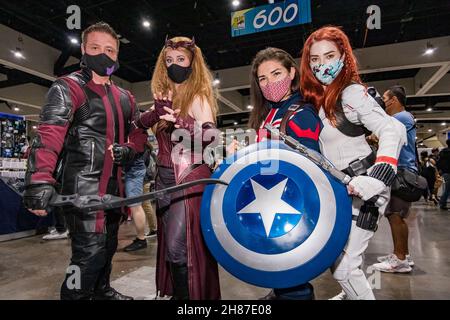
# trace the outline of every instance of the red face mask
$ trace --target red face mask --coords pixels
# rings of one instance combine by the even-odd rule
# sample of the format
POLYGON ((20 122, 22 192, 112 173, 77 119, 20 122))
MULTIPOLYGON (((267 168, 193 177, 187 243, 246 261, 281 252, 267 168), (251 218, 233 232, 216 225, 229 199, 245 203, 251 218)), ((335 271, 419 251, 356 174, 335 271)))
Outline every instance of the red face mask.
POLYGON ((287 75, 284 79, 274 82, 270 82, 266 85, 264 86, 260 85, 260 87, 264 97, 269 101, 274 102, 279 102, 288 92, 291 86, 292 81, 289 75, 287 75))

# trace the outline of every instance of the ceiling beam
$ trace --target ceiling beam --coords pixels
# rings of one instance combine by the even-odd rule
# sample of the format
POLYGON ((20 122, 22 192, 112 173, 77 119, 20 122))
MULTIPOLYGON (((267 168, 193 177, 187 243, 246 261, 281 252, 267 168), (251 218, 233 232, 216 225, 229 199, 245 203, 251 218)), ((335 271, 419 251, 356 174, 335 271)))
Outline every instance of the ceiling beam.
POLYGON ((450 71, 450 62, 449 62, 442 65, 415 94, 419 96, 425 94, 440 80, 450 71))
POLYGON ((29 82, 29 80, 27 79, 22 79, 17 78, 13 79, 10 79, 2 81, 0 81, 0 89, 10 87, 19 85, 24 84, 29 82))
MULTIPOLYGON (((69 59, 72 55, 72 49, 70 48, 62 51, 59 56, 57 60, 55 61, 53 69, 53 74, 59 77, 60 76, 70 73, 65 67, 65 66, 69 59)), ((71 72, 78 70, 79 68, 79 64, 75 64, 77 65, 77 69, 76 69, 71 72)))
POLYGON ((232 102, 219 93, 217 96, 217 99, 223 103, 237 112, 242 112, 243 110, 237 106, 232 102))

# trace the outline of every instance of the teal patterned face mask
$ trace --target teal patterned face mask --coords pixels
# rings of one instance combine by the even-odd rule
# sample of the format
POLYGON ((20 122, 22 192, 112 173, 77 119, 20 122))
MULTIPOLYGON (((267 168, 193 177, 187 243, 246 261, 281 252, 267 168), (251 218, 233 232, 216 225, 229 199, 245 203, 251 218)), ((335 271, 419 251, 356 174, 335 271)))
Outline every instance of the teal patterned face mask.
POLYGON ((332 82, 338 75, 342 69, 344 65, 343 61, 340 59, 332 63, 328 64, 323 64, 311 65, 311 68, 315 77, 319 80, 322 84, 327 85, 331 84, 332 82))

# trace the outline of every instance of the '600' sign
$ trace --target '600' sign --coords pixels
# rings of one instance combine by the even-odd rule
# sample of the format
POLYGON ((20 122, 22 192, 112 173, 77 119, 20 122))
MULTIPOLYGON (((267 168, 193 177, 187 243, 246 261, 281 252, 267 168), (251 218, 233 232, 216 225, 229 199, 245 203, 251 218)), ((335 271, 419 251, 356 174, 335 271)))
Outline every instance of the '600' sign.
POLYGON ((292 26, 311 22, 311 9, 310 0, 288 0, 283 2, 256 7, 235 12, 232 13, 231 18, 232 36, 238 36, 292 26))

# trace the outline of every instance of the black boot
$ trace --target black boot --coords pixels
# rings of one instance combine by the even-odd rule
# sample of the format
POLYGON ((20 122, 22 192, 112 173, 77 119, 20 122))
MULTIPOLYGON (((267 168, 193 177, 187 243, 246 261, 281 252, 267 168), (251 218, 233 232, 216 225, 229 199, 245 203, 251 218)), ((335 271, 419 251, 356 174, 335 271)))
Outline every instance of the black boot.
POLYGON ((275 290, 271 290, 267 295, 263 297, 258 299, 259 300, 277 300, 277 296, 274 291, 275 290))
POLYGON ((105 267, 100 276, 97 283, 93 298, 95 300, 133 300, 133 297, 127 296, 120 293, 110 286, 110 276, 112 265, 110 264, 105 267))
POLYGON ((130 252, 139 250, 147 248, 147 242, 145 239, 143 240, 136 238, 132 243, 127 246, 123 249, 126 252, 130 252))
POLYGON ((188 274, 188 269, 185 264, 179 265, 174 263, 170 263, 170 271, 172 276, 173 284, 174 291, 173 300, 189 300, 188 274))
POLYGON ((310 283, 306 283, 298 286, 289 288, 281 289, 274 289, 270 291, 267 295, 258 300, 315 300, 314 289, 310 283))
POLYGON ((94 296, 94 300, 134 300, 133 297, 127 296, 120 293, 113 288, 111 286, 104 291, 102 292, 97 292, 94 296))

